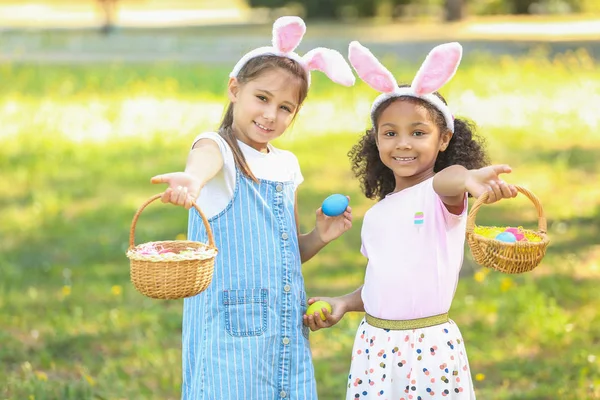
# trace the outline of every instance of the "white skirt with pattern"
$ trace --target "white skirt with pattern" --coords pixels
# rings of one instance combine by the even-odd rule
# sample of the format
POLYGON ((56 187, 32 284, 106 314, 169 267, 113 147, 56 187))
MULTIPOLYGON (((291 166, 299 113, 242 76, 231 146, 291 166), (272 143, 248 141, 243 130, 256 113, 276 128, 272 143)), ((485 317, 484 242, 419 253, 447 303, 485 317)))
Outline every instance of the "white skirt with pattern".
POLYGON ((420 329, 395 331, 373 327, 363 319, 357 331, 353 349, 351 366, 348 380, 346 400, 365 399, 398 400, 420 400, 445 398, 459 400, 475 400, 475 395, 466 352, 460 330, 452 320, 443 324, 420 329))

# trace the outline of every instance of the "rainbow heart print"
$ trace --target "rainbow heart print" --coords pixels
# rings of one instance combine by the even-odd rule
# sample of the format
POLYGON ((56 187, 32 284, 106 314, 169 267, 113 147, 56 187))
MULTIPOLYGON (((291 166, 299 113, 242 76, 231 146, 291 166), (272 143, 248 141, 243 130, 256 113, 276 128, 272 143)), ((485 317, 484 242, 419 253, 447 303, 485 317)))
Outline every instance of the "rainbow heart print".
POLYGON ((414 216, 414 225, 417 229, 417 231, 420 231, 421 226, 424 224, 424 213, 422 212, 416 212, 414 216))

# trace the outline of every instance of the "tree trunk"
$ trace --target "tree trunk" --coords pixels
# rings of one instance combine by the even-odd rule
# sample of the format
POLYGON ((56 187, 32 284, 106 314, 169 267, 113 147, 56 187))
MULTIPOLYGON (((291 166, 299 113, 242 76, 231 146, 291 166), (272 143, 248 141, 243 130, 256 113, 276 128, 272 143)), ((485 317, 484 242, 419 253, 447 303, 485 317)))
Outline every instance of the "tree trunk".
POLYGON ((463 0, 445 0, 445 16, 447 22, 458 21, 462 20, 464 16, 463 0))

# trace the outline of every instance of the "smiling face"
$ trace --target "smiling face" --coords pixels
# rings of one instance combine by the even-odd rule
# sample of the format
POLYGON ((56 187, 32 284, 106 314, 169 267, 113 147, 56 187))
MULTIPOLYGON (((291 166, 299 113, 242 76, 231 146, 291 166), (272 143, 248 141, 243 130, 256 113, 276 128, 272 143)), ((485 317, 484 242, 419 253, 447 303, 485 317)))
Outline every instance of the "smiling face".
POLYGON ((282 135, 292 121, 299 107, 299 92, 301 83, 298 78, 288 71, 281 68, 270 68, 254 79, 242 84, 235 78, 230 79, 228 90, 228 97, 233 105, 233 131, 237 139, 259 151, 266 152, 268 143, 282 135))
POLYGON ((396 191, 414 185, 427 179, 434 175, 434 167, 439 151, 445 151, 453 134, 449 130, 440 131, 440 127, 435 122, 433 111, 424 106, 420 100, 409 98, 397 98, 382 110, 377 119, 376 134, 376 140, 381 161, 393 171, 396 181, 396 191))

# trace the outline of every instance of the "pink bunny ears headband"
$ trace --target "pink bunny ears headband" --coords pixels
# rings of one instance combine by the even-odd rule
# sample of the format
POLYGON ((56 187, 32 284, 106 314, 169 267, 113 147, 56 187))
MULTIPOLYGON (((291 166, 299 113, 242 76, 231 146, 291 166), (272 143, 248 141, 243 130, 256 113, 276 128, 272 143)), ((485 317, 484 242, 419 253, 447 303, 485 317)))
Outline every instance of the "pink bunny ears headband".
POLYGON ((431 104, 443 114, 448 128, 454 133, 454 118, 447 105, 433 93, 438 90, 454 76, 462 56, 462 46, 456 42, 439 45, 430 51, 414 78, 410 87, 399 87, 391 72, 385 68, 369 50, 356 41, 352 41, 349 46, 349 60, 360 78, 372 88, 382 93, 374 101, 371 111, 371 119, 375 127, 375 111, 385 101, 393 97, 408 96, 422 99, 431 104))
POLYGON ((250 59, 264 55, 275 55, 289 58, 297 62, 302 65, 306 72, 308 85, 310 86, 310 71, 314 70, 318 70, 324 73, 333 81, 345 86, 352 86, 356 81, 351 69, 340 53, 334 50, 320 47, 312 50, 301 57, 294 51, 301 41, 306 31, 306 27, 304 22, 301 18, 293 16, 285 16, 277 19, 273 26, 273 33, 272 46, 262 47, 253 50, 243 56, 235 66, 230 74, 230 77, 237 77, 241 69, 250 59))

